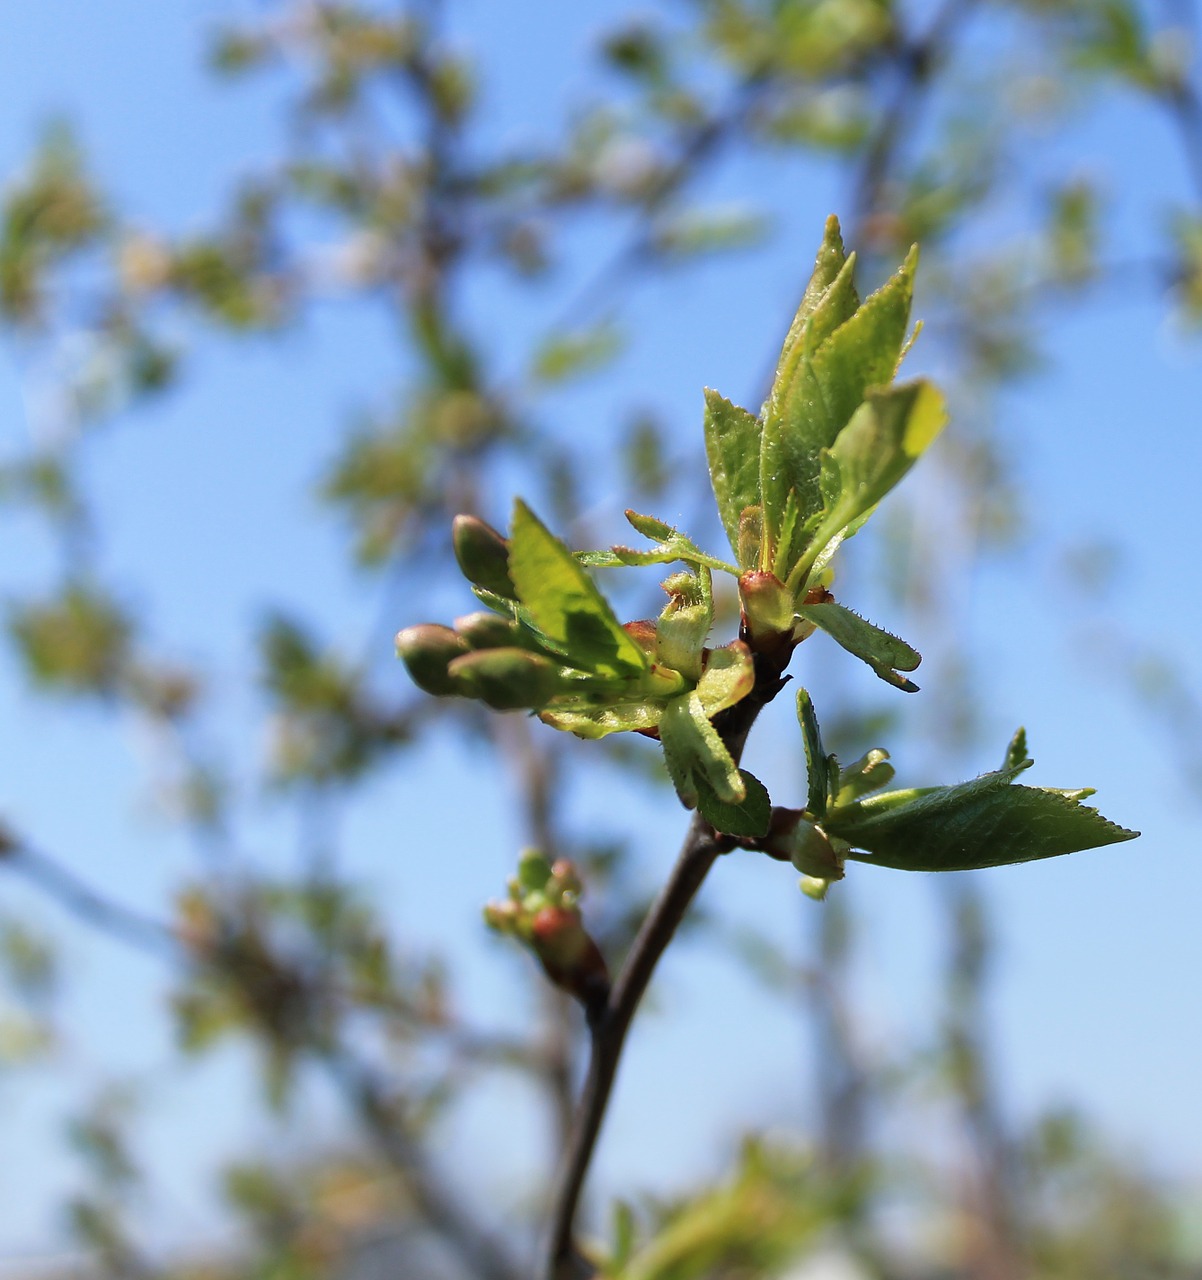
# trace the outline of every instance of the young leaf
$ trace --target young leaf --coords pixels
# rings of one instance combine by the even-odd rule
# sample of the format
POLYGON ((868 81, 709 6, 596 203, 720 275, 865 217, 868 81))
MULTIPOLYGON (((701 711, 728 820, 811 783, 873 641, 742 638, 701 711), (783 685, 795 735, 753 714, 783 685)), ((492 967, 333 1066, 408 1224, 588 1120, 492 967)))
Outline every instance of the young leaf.
POLYGON ((921 655, 904 641, 870 623, 852 611, 833 601, 823 603, 797 606, 797 614, 826 632, 844 648, 868 664, 880 678, 906 692, 916 692, 919 687, 898 672, 915 670, 921 662, 921 655))
POLYGON ((741 641, 733 641, 728 645, 708 651, 704 656, 704 666, 696 691, 707 717, 711 718, 719 712, 738 702, 750 693, 755 683, 754 659, 747 645, 741 641))
POLYGON ((746 798, 746 785, 728 750, 708 718, 698 693, 694 691, 669 702, 663 711, 659 725, 660 736, 669 773, 683 804, 690 809, 698 804, 700 786, 706 784, 719 800, 736 804, 746 798))
POLYGON ((830 448, 862 401, 868 388, 887 385, 894 377, 905 338, 917 259, 913 249, 898 272, 851 316, 827 335, 820 310, 809 316, 775 385, 765 414, 761 451, 761 491, 766 511, 765 521, 775 535, 789 488, 796 489, 803 519, 823 508, 819 479, 821 450, 830 448))
POLYGON ((656 658, 659 663, 680 673, 693 682, 698 681, 702 673, 704 642, 711 628, 713 617, 713 597, 710 570, 702 566, 696 574, 686 571, 671 575, 662 585, 670 597, 656 624, 656 658))
POLYGON ((549 532, 528 507, 519 499, 515 507, 509 550, 509 571, 520 600, 539 630, 567 654, 571 664, 605 675, 628 676, 646 671, 650 659, 618 622, 612 610, 570 550, 549 532))
POLYGON ((658 725, 662 712, 662 702, 649 698, 632 698, 627 700, 607 703, 594 708, 574 706, 569 708, 551 707, 540 712, 539 717, 543 722, 559 730, 570 732, 583 739, 597 739, 616 732, 652 730, 658 725))
POLYGON ((832 758, 826 755, 822 742, 818 723, 810 696, 804 688, 798 688, 796 701, 798 719, 802 729, 807 768, 808 784, 806 809, 815 817, 821 819, 826 813, 828 798, 833 790, 832 775, 832 758))
POLYGON ((726 572, 738 577, 739 570, 736 566, 706 554, 686 535, 674 527, 656 518, 627 510, 626 517, 635 529, 659 545, 645 551, 615 545, 610 550, 575 553, 579 564, 592 567, 641 566, 678 561, 695 566, 726 572))
POLYGON ((906 870, 939 871, 978 869, 1051 857, 1135 838, 1139 833, 1117 826, 1080 801, 1093 793, 1088 789, 1069 791, 1013 785, 1014 778, 1032 762, 1027 759, 962 784, 880 794, 828 812, 824 828, 864 852, 847 855, 858 860, 906 870))
POLYGON ((752 838, 761 837, 768 832, 772 812, 769 794, 763 784, 748 771, 739 769, 746 793, 742 801, 732 803, 719 798, 704 778, 698 780, 698 808, 703 817, 718 831, 728 835, 752 838))
MULTIPOLYGON (((761 424, 756 416, 734 404, 708 388, 705 392, 705 440, 710 477, 723 525, 735 555, 739 558, 740 521, 744 510, 760 502, 759 462, 761 424)), ((739 560, 742 568, 753 567, 739 560)))
POLYGON ((942 430, 948 418, 942 394, 928 381, 918 381, 870 392, 830 448, 822 452, 820 479, 822 515, 811 535, 809 551, 792 569, 789 585, 799 590, 805 575, 816 562, 825 561, 829 542, 847 537, 860 527, 877 503, 893 489, 942 430))
POLYGON ((851 765, 840 769, 835 804, 841 806, 854 802, 888 784, 895 776, 895 769, 889 762, 888 752, 881 748, 872 748, 851 765))

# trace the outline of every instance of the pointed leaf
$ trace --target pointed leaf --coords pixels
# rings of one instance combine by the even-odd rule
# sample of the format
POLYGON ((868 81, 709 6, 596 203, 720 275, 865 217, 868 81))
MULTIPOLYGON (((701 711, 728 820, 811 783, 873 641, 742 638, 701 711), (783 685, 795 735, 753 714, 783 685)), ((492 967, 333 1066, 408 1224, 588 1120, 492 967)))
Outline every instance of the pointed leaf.
POLYGON ((516 501, 509 550, 509 570, 519 597, 538 629, 566 653, 573 664, 605 675, 623 676, 641 673, 649 667, 649 658, 618 622, 609 605, 564 543, 555 538, 523 502, 516 501))
POLYGON ((810 696, 805 688, 798 688, 796 703, 798 719, 802 729, 808 780, 806 809, 815 817, 821 818, 825 815, 829 797, 833 788, 831 774, 831 758, 826 755, 822 742, 818 723, 810 696))
POLYGON ((827 335, 820 312, 810 316, 795 343, 796 355, 786 376, 777 380, 765 415, 761 453, 761 490, 765 506, 774 512, 765 518, 775 535, 788 488, 796 488, 803 518, 822 508, 819 480, 821 450, 831 447, 862 401, 868 388, 887 385, 894 377, 905 338, 917 259, 916 250, 912 250, 900 270, 849 318, 827 335))
POLYGON ((828 542, 848 536, 857 530, 879 501, 894 488, 943 429, 948 416, 942 395, 930 382, 919 380, 881 390, 872 390, 830 448, 821 455, 819 486, 823 508, 806 556, 798 562, 790 576, 790 585, 800 589, 802 576, 817 562, 828 559, 828 542))
POLYGON ((798 615, 826 632, 844 648, 868 664, 881 679, 907 692, 916 692, 918 687, 897 672, 915 670, 921 662, 921 655, 904 641, 876 626, 833 600, 826 603, 796 606, 798 615))
POLYGON ((1013 736, 1008 746, 1002 766, 1003 770, 1015 767, 1028 759, 1028 746, 1025 728, 1019 727, 1013 736))
POLYGON ((702 815, 717 831, 728 835, 755 838, 765 835, 769 828, 772 810, 770 796, 762 782, 746 770, 739 770, 745 789, 744 800, 732 803, 720 799, 704 779, 698 779, 698 808, 702 815))
POLYGON ((617 545, 605 551, 590 551, 575 553, 578 563, 591 567, 642 566, 679 561, 693 566, 722 571, 738 576, 738 567, 705 553, 686 535, 674 527, 656 518, 627 510, 625 514, 636 530, 659 544, 650 550, 640 550, 617 545))
POLYGON ((889 762, 888 752, 881 748, 872 748, 849 767, 839 769, 838 792, 835 798, 836 805, 842 806, 853 802, 887 785, 895 776, 895 769, 889 762))
POLYGON ((1116 825, 1079 801, 1092 793, 1087 790, 1065 791, 1013 785, 1013 780, 1031 761, 1026 761, 959 785, 880 794, 827 813, 825 829, 867 853, 849 853, 851 858, 901 869, 929 871, 964 870, 1011 864, 1050 857, 1135 838, 1139 834, 1116 825))
POLYGON ((756 416, 725 399, 715 391, 707 389, 705 393, 705 441, 710 477, 722 522, 733 550, 738 558, 740 521, 744 509, 760 503, 759 461, 761 424, 756 416))

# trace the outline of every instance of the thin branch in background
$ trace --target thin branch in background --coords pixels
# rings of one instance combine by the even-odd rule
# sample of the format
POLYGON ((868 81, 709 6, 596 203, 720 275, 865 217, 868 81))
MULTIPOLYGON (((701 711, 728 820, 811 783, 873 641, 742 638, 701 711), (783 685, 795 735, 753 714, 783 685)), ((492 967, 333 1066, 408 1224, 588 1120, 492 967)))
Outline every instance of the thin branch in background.
POLYGON ((172 958, 180 955, 180 939, 172 927, 102 895, 58 862, 7 835, 0 844, 0 867, 14 871, 35 885, 68 912, 89 925, 140 950, 172 958))
POLYGON ((503 1247, 479 1225, 458 1196, 443 1186, 430 1167, 420 1144, 410 1135, 406 1121, 379 1081, 341 1045, 322 1057, 327 1071, 386 1163, 399 1177, 420 1216, 478 1280, 522 1280, 522 1272, 503 1247))
MULTIPOLYGON (((542 1280, 588 1280, 596 1271, 575 1246, 575 1220, 586 1178, 609 1103, 628 1031, 655 969, 717 858, 733 847, 728 838, 719 836, 699 814, 694 815, 671 875, 642 923, 618 976, 604 1000, 587 1010, 591 1035, 589 1069, 555 1187, 542 1280)), ((714 725, 735 762, 740 761, 748 734, 761 710, 774 698, 786 682, 782 674, 790 654, 777 662, 761 654, 756 657, 756 683, 749 695, 714 719, 714 725)))

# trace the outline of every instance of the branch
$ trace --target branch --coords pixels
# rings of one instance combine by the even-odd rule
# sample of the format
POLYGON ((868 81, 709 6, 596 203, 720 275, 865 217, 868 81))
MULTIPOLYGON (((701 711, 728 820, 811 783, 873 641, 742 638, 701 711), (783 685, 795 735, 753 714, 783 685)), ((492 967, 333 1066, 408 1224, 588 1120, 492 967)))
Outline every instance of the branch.
POLYGON ((443 1186, 429 1167, 419 1144, 412 1139, 398 1110, 374 1076, 343 1047, 336 1047, 322 1057, 325 1067, 369 1135, 381 1157, 398 1174, 420 1217, 459 1257, 473 1275, 482 1280, 521 1280, 521 1272, 499 1243, 482 1230, 453 1193, 443 1186))
MULTIPOLYGON (((591 1036, 589 1069, 554 1194, 543 1280, 587 1280, 597 1272, 579 1252, 574 1244, 574 1223, 585 1181, 608 1106, 627 1034, 656 967, 718 856, 734 847, 729 837, 717 833, 699 814, 694 814, 671 876, 646 916, 606 1001, 588 1012, 591 1036)), ((749 696, 714 719, 715 725, 736 762, 740 760, 747 736, 761 709, 774 698, 785 682, 781 675, 790 653, 776 660, 756 654, 756 684, 749 696)))
POLYGON ((8 832, 0 833, 0 865, 15 871, 36 885, 63 908, 89 925, 136 947, 163 956, 176 957, 181 940, 170 926, 103 896, 54 860, 22 843, 8 832))

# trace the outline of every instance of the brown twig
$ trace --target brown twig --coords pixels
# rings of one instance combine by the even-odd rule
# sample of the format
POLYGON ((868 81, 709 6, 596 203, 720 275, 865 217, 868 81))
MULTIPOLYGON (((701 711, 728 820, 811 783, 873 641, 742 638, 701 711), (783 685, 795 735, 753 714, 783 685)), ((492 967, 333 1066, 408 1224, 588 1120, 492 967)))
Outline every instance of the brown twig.
MULTIPOLYGON (((588 1010, 591 1036, 589 1069, 556 1185, 544 1264, 539 1274, 542 1280, 587 1280, 596 1270, 579 1252, 574 1242, 574 1223, 585 1181, 606 1113, 628 1031, 656 967, 718 856, 734 847, 729 838, 719 834, 697 813, 693 818, 670 877, 642 923, 609 996, 588 1010)), ((749 732, 760 711, 783 687, 782 671, 790 656, 786 653, 774 660, 762 654, 756 656, 757 683, 748 697, 714 719, 715 726, 735 761, 739 761, 749 732)))
POLYGON ((341 1045, 324 1056, 324 1065, 383 1159, 400 1178, 420 1217, 456 1254, 478 1280, 521 1280, 522 1273, 503 1246, 482 1228, 453 1192, 444 1187, 428 1164, 420 1144, 410 1135, 404 1117, 371 1072, 341 1045))

